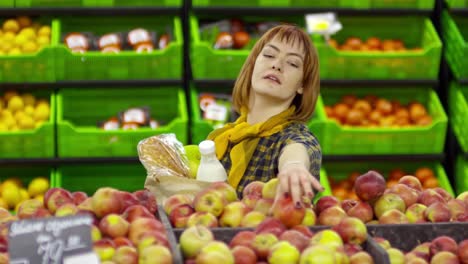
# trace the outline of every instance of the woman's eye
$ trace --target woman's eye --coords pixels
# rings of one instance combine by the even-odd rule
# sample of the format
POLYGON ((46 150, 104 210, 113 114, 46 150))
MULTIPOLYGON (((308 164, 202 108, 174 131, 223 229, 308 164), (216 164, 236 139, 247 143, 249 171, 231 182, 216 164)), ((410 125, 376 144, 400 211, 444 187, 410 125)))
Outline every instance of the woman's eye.
POLYGON ((273 58, 273 56, 269 54, 264 54, 264 57, 271 58, 273 58))
POLYGON ((289 62, 289 64, 293 67, 298 68, 299 67, 298 64, 297 64, 293 62, 289 62))

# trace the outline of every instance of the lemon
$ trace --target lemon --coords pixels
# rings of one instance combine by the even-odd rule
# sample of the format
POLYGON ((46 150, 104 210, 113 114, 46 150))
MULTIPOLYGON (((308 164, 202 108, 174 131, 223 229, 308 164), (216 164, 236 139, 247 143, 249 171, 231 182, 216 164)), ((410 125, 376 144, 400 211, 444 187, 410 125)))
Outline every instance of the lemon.
POLYGON ((36 39, 37 35, 36 37, 36 32, 32 27, 29 27, 22 29, 19 34, 22 35, 24 35, 28 40, 32 40, 36 39))
POLYGON ((15 45, 20 47, 25 44, 28 40, 28 38, 26 36, 22 34, 17 34, 19 35, 16 35, 14 42, 15 45))
POLYGON ((17 123, 19 128, 22 129, 26 130, 29 129, 34 129, 35 127, 35 123, 32 117, 30 116, 25 115, 20 119, 19 119, 17 123))
POLYGON ((16 120, 12 117, 7 117, 2 119, 3 120, 3 124, 8 128, 8 130, 12 129, 10 128, 16 126, 16 120))
POLYGON ((20 111, 16 111, 14 114, 14 117, 17 123, 19 123, 17 122, 25 116, 27 115, 21 110, 18 110, 20 111))
POLYGON ((20 178, 16 177, 11 177, 7 179, 3 182, 10 183, 12 183, 19 187, 20 189, 23 185, 22 180, 20 178))
POLYGON ((8 108, 11 112, 15 112, 23 109, 24 105, 24 103, 21 97, 17 95, 16 95, 12 97, 8 100, 8 108))
POLYGON ((33 198, 37 200, 38 200, 43 203, 44 199, 44 195, 40 194, 42 195, 38 195, 33 198))
POLYGON ((11 50, 15 47, 14 46, 12 43, 8 42, 5 42, 0 45, 2 45, 1 49, 2 47, 2 52, 4 52, 4 54, 8 54, 10 51, 11 50))
POLYGON ((19 131, 19 126, 18 128, 17 124, 14 124, 14 125, 10 127, 9 131, 14 132, 19 131))
POLYGON ((16 34, 12 32, 5 32, 2 37, 4 42, 13 42, 15 40, 16 34))
POLYGON ((8 131, 8 127, 5 123, 1 122, 0 123, 0 132, 4 132, 8 131))
POLYGON ((2 190, 2 196, 1 196, 3 199, 7 204, 9 208, 13 208, 21 201, 21 197, 20 190, 16 185, 9 185, 7 189, 5 186, 4 186, 2 190))
POLYGON ((28 192, 31 197, 34 197, 39 195, 43 195, 49 188, 49 180, 44 177, 36 177, 29 183, 28 188, 28 192))
POLYGON ((34 107, 30 105, 26 105, 28 106, 25 106, 24 111, 24 113, 28 116, 33 117, 34 113, 34 107))
POLYGON ((45 26, 41 26, 38 31, 37 35, 40 36, 50 36, 51 32, 51 30, 50 26, 46 26, 48 25, 45 26))
POLYGON ((7 109, 5 109, 1 111, 0 117, 5 119, 8 118, 13 118, 13 115, 11 111, 7 109))
POLYGON ((25 188, 20 188, 19 192, 20 192, 21 201, 24 201, 30 199, 30 196, 28 192, 25 188))
POLYGON ((41 120, 44 121, 48 119, 50 114, 50 110, 48 105, 42 104, 38 104, 35 110, 34 115, 34 120, 39 121, 41 120))
POLYGON ((3 208, 8 210, 8 208, 9 210, 8 205, 4 199, 0 197, 0 208, 3 208))
POLYGON ((0 37, 4 36, 3 35, 3 32, 0 28, 0 37))
POLYGON ((22 53, 21 49, 16 47, 12 49, 8 52, 8 55, 21 55, 22 53))
POLYGON ((34 96, 32 94, 28 93, 25 93, 21 95, 21 97, 23 100, 25 106, 34 106, 35 102, 36 101, 34 96))
POLYGON ((5 21, 3 25, 3 30, 7 32, 11 32, 15 33, 19 31, 20 30, 20 26, 16 20, 12 19, 9 19, 5 21))
POLYGON ((38 45, 34 42, 32 41, 28 41, 22 45, 22 51, 25 53, 33 53, 37 51, 38 49, 38 45))
POLYGON ((26 27, 30 27, 32 24, 32 20, 27 16, 18 16, 16 20, 20 26, 20 27, 24 28, 26 27))
POLYGON ((46 36, 39 36, 36 40, 37 44, 41 47, 45 46, 50 44, 50 38, 46 36))

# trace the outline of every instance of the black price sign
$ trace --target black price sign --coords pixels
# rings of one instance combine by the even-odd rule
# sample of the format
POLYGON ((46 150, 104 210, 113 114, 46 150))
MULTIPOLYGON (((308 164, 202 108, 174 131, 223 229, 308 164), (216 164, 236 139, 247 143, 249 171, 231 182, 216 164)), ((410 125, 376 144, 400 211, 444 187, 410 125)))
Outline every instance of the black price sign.
POLYGON ((13 222, 10 224, 8 236, 8 251, 11 264, 66 264, 85 263, 90 264, 99 263, 98 259, 92 248, 91 232, 92 218, 86 215, 74 215, 76 216, 54 217, 39 219, 27 219, 13 222))

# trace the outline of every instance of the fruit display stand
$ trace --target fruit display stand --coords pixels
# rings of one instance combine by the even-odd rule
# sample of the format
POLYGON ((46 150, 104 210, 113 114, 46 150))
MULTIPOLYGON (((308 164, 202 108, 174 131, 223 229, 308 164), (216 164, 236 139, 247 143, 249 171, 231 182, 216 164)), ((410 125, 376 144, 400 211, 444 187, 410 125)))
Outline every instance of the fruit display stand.
POLYGON ((447 11, 443 11, 442 14, 441 22, 443 30, 442 31, 445 45, 445 49, 444 53, 447 61, 452 71, 454 76, 458 79, 468 78, 468 63, 466 59, 465 59, 468 55, 468 18, 465 16, 451 14, 447 11))
POLYGON ((407 8, 430 9, 434 8, 435 0, 394 0, 390 1, 386 0, 365 0, 361 1, 347 0, 318 0, 314 1, 300 0, 258 0, 254 1, 244 0, 228 1, 224 0, 192 0, 192 4, 194 7, 203 6, 241 6, 278 7, 327 7, 354 8, 358 9, 375 8, 407 8))
MULTIPOLYGON (((429 88, 409 87, 403 87, 383 89, 375 87, 375 89, 365 88, 357 88, 352 90, 352 94, 360 98, 370 94, 390 100, 398 100, 402 105, 406 105, 412 101, 416 101, 424 105, 432 118, 432 123, 428 125, 424 126, 386 127, 364 127, 344 126, 339 124, 334 120, 327 118, 327 122, 325 132, 325 136, 321 143, 323 153, 331 154, 424 154, 433 153, 435 154, 443 152, 448 120, 437 94, 429 88)), ((322 97, 325 105, 329 106, 338 102, 342 96, 349 93, 349 88, 330 88, 328 89, 322 89, 322 97)))
POLYGON ((95 191, 101 187, 111 187, 122 191, 133 192, 143 188, 146 177, 146 171, 141 164, 93 164, 81 165, 69 164, 59 166, 54 174, 54 179, 55 187, 60 187, 68 190, 72 192, 78 191, 82 191, 88 194, 88 196, 93 195, 95 191))
MULTIPOLYGON (((417 246, 426 242, 430 242, 439 237, 443 236, 447 236, 459 243, 468 237, 468 223, 458 222, 453 222, 449 223, 425 224, 403 224, 381 225, 367 225, 368 233, 375 238, 376 237, 380 237, 385 239, 389 242, 391 247, 398 249, 404 253, 410 252, 412 250, 417 246)), ((437 250, 434 246, 434 250, 442 251, 442 249, 437 250)), ((392 262, 381 262, 390 264, 392 262)), ((437 263, 428 261, 427 263, 437 263)), ((428 253, 427 255, 428 259, 430 257, 428 253)))
POLYGON ((140 140, 159 134, 174 133, 179 141, 186 145, 188 138, 188 117, 184 92, 178 87, 137 88, 127 87, 129 88, 81 89, 63 89, 57 96, 57 131, 58 157, 137 157, 137 145, 140 140), (122 129, 112 130, 104 130, 98 127, 98 122, 107 120, 130 107, 149 107, 153 118, 160 124, 158 128, 141 127, 136 130, 126 130, 122 129))
POLYGON ((437 79, 440 64, 442 45, 434 26, 428 18, 420 17, 400 17, 396 19, 391 17, 362 17, 340 16, 339 20, 344 28, 332 37, 340 44, 351 37, 355 37, 365 40, 371 37, 376 37, 380 39, 400 39, 408 49, 404 50, 390 51, 355 51, 339 50, 326 43, 321 36, 313 36, 320 58, 320 70, 321 78, 328 79, 437 79), (359 65, 359 67, 350 67, 350 65, 359 65))
POLYGON ((182 52, 183 38, 180 18, 168 16, 157 16, 121 17, 117 18, 111 17, 74 17, 63 17, 59 20, 55 20, 52 28, 54 35, 52 42, 56 47, 56 72, 58 80, 118 80, 141 79, 180 79, 182 75, 182 52), (90 50, 83 53, 74 53, 62 42, 67 33, 76 32, 90 32, 96 36, 111 33, 127 33, 131 30, 142 27, 156 34, 156 43, 162 34, 170 34, 170 43, 163 49, 156 48, 152 51, 139 53, 133 50, 123 50, 117 53, 103 53, 97 50, 90 50))
POLYGON ((464 152, 468 152, 468 125, 467 127, 468 119, 468 87, 461 85, 457 83, 453 82, 450 86, 449 91, 449 115, 451 119, 452 128, 457 138, 461 148, 464 152))
POLYGON ((468 159, 465 154, 464 158, 461 154, 457 159, 456 161, 455 182, 456 188, 456 192, 457 194, 461 194, 463 192, 468 190, 468 159))
MULTIPOLYGON (((198 88, 192 85, 190 88, 191 111, 190 114, 192 115, 191 120, 192 120, 191 127, 192 134, 191 137, 193 143, 197 144, 202 141, 206 139, 207 135, 214 129, 214 125, 207 120, 203 119, 200 107, 199 98, 200 93, 221 93, 230 95, 230 91, 226 89, 215 87, 217 88, 198 88)), ((325 122, 326 116, 324 111, 322 99, 320 95, 317 100, 315 112, 312 117, 308 122, 308 126, 312 132, 317 138, 321 143, 323 136, 324 138, 325 122)), ((233 113, 231 113, 231 120, 228 122, 233 122, 233 113)))
MULTIPOLYGON (((56 80, 55 76, 55 64, 54 55, 55 50, 52 45, 47 45, 35 52, 26 54, 23 53, 19 54, 4 54, 0 55, 0 82, 20 83, 29 82, 52 82, 56 80)), ((54 22, 49 18, 43 17, 33 22, 37 22, 43 25, 50 25, 54 22)), ((1 44, 6 45, 7 41, 2 40, 1 44)), ((55 37, 53 32, 51 32, 51 38, 55 37)), ((0 24, 3 24, 4 20, 0 19, 0 24)))
POLYGON ((437 180, 438 186, 444 189, 454 197, 456 194, 450 183, 449 179, 443 167, 440 163, 432 161, 407 161, 405 162, 327 162, 323 164, 328 176, 334 182, 338 182, 349 178, 351 173, 356 173, 363 174, 370 170, 378 171, 382 176, 386 177, 387 182, 389 182, 391 177, 392 171, 396 170, 404 172, 405 175, 409 174, 414 176, 415 172, 420 168, 428 168, 432 170, 437 180))
POLYGON ((49 104, 49 119, 37 127, 30 129, 19 130, 13 131, 0 131, 0 158, 50 158, 55 156, 55 140, 56 96, 52 91, 42 90, 37 90, 30 93, 38 99, 45 99, 49 104))

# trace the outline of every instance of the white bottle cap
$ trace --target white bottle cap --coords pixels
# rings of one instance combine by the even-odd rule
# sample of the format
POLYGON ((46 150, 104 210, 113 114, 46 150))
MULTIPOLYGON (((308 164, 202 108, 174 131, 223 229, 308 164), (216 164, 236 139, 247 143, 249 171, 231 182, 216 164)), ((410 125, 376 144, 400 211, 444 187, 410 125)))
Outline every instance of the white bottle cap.
POLYGON ((210 140, 203 140, 199 145, 199 150, 202 155, 210 154, 215 152, 215 146, 214 141, 210 140))

